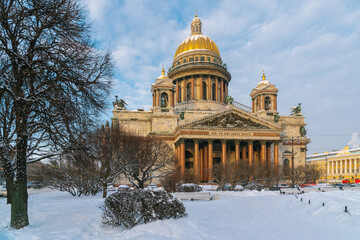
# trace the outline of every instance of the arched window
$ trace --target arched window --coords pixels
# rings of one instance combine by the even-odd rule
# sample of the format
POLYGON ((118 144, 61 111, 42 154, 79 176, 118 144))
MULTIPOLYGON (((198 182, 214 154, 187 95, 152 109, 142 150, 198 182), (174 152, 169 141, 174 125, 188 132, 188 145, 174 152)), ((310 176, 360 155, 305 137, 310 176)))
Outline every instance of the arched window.
POLYGON ((289 176, 290 174, 290 161, 288 159, 284 159, 283 162, 283 171, 285 175, 285 176, 289 176))
POLYGON ((188 83, 187 86, 187 101, 190 101, 191 99, 191 93, 192 95, 191 88, 191 83, 188 83))
POLYGON ((271 99, 268 95, 266 98, 265 96, 265 110, 271 110, 271 99))
POLYGON ((207 87, 206 82, 203 82, 203 87, 202 91, 203 95, 203 100, 206 100, 207 98, 207 87))
POLYGON ((223 98, 224 102, 226 99, 226 91, 225 87, 226 89, 226 85, 225 81, 222 81, 223 87, 223 96, 224 100, 223 98))
POLYGON ((216 89, 215 84, 216 83, 212 84, 212 100, 215 101, 216 101, 216 89))
POLYGON ((290 163, 288 159, 284 159, 283 163, 284 167, 289 167, 289 163, 290 163))
POLYGON ((198 32, 198 25, 196 25, 196 32, 198 32))
POLYGON ((168 105, 168 94, 166 92, 162 92, 164 93, 161 93, 161 108, 166 108, 168 105))
POLYGON ((182 102, 181 86, 180 82, 178 82, 178 83, 179 84, 178 87, 178 101, 179 103, 182 102))

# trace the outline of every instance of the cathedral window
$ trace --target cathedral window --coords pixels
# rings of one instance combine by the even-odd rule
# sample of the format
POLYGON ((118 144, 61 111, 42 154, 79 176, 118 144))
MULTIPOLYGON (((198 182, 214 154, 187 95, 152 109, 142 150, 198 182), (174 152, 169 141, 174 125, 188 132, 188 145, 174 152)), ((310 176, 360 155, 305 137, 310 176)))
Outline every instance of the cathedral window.
POLYGON ((195 57, 195 61, 198 61, 198 57, 195 57))
POLYGON ((271 99, 268 95, 266 98, 265 96, 265 109, 266 111, 271 110, 271 99))
POLYGON ((203 100, 206 100, 207 98, 207 87, 206 82, 203 82, 203 87, 202 91, 203 95, 203 100))
POLYGON ((215 84, 216 83, 212 84, 212 100, 216 101, 216 89, 215 84))
POLYGON ((186 59, 183 59, 183 63, 186 63, 186 59))
POLYGON ((203 56, 201 56, 200 59, 200 61, 205 61, 205 57, 203 56))
POLYGON ((196 32, 198 32, 198 25, 196 25, 196 32))
POLYGON ((164 92, 162 93, 161 94, 161 108, 166 108, 168 105, 168 94, 164 92))
POLYGON ((211 57, 207 57, 207 61, 210 62, 211 62, 211 57))
POLYGON ((192 95, 191 90, 191 83, 188 83, 187 86, 187 101, 190 101, 191 99, 191 93, 192 95))
POLYGON ((178 102, 180 103, 182 100, 181 87, 180 81, 179 83, 178 90, 178 102))

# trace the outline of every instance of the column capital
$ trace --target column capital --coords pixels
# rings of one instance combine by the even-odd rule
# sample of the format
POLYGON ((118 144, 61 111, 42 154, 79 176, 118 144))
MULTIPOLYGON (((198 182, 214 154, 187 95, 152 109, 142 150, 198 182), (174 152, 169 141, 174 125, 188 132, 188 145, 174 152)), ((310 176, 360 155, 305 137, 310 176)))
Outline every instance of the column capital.
POLYGON ((223 145, 225 143, 229 140, 226 139, 222 139, 220 140, 223 145))
POLYGON ((240 140, 239 139, 235 139, 234 142, 236 144, 240 144, 240 140))
POLYGON ((265 145, 266 144, 266 140, 260 140, 261 145, 265 145))
POLYGON ((199 139, 193 139, 194 143, 199 144, 199 139))
POLYGON ((247 143, 253 145, 254 140, 247 140, 247 143))
POLYGON ((181 140, 180 138, 178 142, 181 144, 181 143, 185 143, 185 139, 182 138, 181 140))
POLYGON ((213 143, 213 139, 207 139, 207 141, 210 145, 211 144, 213 143))

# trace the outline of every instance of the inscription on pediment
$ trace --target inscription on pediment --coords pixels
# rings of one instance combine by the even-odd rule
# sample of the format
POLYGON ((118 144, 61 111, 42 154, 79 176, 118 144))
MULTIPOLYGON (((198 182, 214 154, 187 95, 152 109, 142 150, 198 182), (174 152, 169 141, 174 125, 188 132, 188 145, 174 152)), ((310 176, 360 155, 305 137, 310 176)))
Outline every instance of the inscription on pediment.
POLYGON ((195 126, 196 127, 214 127, 229 128, 258 129, 269 129, 269 128, 263 125, 257 123, 248 119, 242 117, 238 115, 233 113, 228 113, 230 114, 223 115, 216 118, 207 120, 195 126))

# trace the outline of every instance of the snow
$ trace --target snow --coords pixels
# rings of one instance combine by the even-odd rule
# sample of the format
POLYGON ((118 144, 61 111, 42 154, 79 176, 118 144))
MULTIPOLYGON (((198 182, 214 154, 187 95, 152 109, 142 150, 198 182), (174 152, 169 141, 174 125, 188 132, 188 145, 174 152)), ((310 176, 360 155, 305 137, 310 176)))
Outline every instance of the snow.
POLYGON ((0 240, 15 239, 25 240, 40 239, 99 239, 103 240, 110 239, 156 240, 175 239, 258 239, 296 240, 313 239, 321 240, 355 238, 360 232, 360 192, 350 191, 315 192, 299 195, 297 199, 294 195, 280 195, 276 192, 261 191, 225 192, 220 192, 220 200, 212 201, 185 201, 188 217, 180 219, 163 220, 137 226, 129 230, 106 227, 101 222, 101 206, 103 202, 101 195, 85 197, 72 197, 69 193, 49 190, 29 192, 29 208, 30 226, 20 230, 14 230, 8 229, 10 208, 6 203, 6 198, 0 198, 0 240), (350 214, 343 212, 346 205, 350 214), (307 204, 310 199, 312 204, 307 204))

